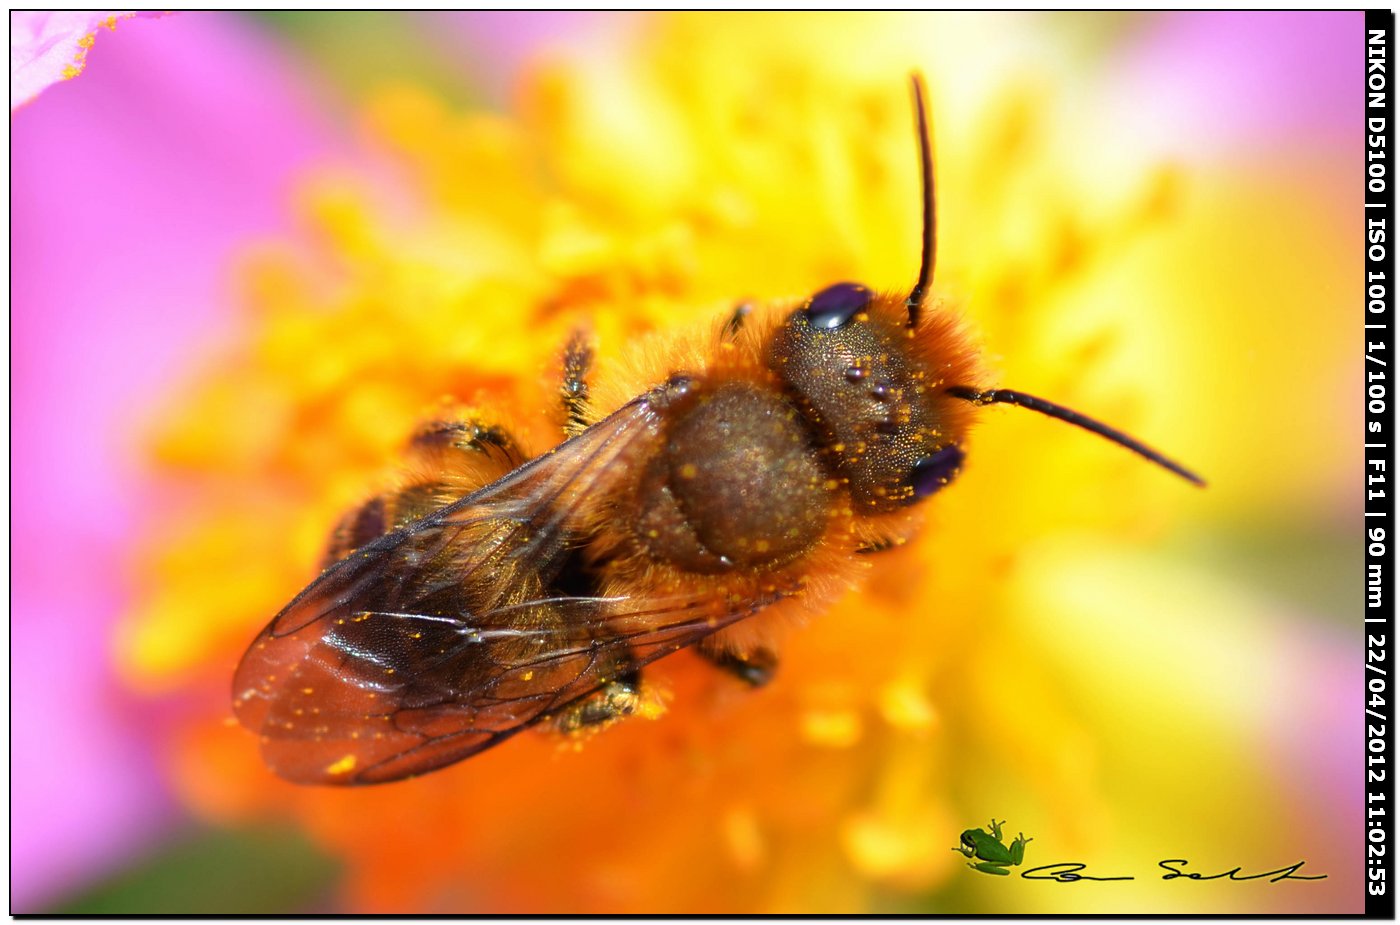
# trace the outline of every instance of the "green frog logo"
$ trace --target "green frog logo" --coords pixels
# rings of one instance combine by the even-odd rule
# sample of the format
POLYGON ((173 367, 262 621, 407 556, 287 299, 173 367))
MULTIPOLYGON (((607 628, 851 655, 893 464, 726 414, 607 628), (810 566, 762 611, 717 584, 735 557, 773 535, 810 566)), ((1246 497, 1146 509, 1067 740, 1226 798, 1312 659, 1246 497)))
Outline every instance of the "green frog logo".
POLYGON ((1025 845, 1030 841, 1021 834, 1008 846, 1004 843, 1001 826, 1006 822, 998 823, 993 817, 989 832, 984 829, 970 829, 963 831, 959 838, 960 844, 951 850, 959 851, 970 859, 976 858, 981 863, 968 863, 969 868, 986 873, 1001 876, 1008 876, 1010 866, 1020 865, 1024 857, 1025 845))

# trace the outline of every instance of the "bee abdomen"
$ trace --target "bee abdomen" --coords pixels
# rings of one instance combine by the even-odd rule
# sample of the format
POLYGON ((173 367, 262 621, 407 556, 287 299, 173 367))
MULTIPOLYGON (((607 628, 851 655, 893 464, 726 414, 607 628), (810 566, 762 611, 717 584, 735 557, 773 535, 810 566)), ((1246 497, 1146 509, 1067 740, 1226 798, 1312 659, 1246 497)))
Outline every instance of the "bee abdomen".
POLYGON ((343 515, 332 532, 322 563, 323 568, 343 558, 356 549, 377 538, 424 516, 446 503, 450 503, 459 492, 456 487, 442 482, 423 482, 406 486, 398 490, 374 497, 343 515))
POLYGON ((388 532, 389 519, 383 497, 377 496, 343 515, 333 530, 323 557, 322 568, 326 567, 342 558, 355 549, 388 532))
POLYGON ((324 569, 365 544, 422 517, 509 472, 525 460, 510 434, 500 427, 472 417, 429 420, 417 428, 406 445, 406 461, 416 473, 402 476, 399 487, 376 496, 345 513, 332 531, 321 565, 324 569), (427 472, 445 474, 444 478, 424 477, 427 472))

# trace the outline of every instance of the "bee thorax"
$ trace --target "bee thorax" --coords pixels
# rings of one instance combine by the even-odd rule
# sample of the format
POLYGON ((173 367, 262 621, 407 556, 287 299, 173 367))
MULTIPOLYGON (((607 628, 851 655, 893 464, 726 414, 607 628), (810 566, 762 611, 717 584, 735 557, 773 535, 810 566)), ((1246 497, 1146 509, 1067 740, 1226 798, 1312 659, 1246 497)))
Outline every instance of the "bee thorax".
POLYGON ((639 488, 634 530, 650 556, 691 572, 714 573, 737 567, 766 567, 787 563, 812 547, 823 534, 831 505, 832 482, 822 465, 797 408, 783 398, 744 382, 729 382, 701 392, 669 423, 665 451, 651 462, 639 488))

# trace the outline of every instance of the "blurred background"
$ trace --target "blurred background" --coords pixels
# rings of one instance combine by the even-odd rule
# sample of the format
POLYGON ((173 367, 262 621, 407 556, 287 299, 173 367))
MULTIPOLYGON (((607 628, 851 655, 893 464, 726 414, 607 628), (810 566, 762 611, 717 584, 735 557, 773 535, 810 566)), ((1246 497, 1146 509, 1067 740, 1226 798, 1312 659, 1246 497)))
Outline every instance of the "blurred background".
POLYGON ((1359 356, 1356 345, 1360 13, 748 15, 225 13, 124 19, 87 40, 83 73, 42 91, 12 113, 12 912, 1358 912, 1362 909, 1359 356), (414 421, 444 393, 486 402, 540 430, 560 344, 585 322, 611 357, 640 334, 709 322, 739 298, 796 299, 840 278, 903 290, 918 269, 919 198, 908 74, 928 77, 938 160, 940 309, 964 316, 993 382, 1043 395, 1126 429, 1206 475, 1202 492, 1085 433, 1009 408, 983 413, 963 476, 935 502, 920 540, 871 564, 865 584, 793 636, 774 684, 752 693, 679 653, 650 672, 670 707, 661 719, 628 721, 574 750, 534 734, 417 781, 347 792, 298 788, 272 777, 228 707, 232 667, 260 627, 315 574, 321 544, 336 516, 381 485, 414 421), (1119 882, 1065 884, 981 875, 950 848, 992 816, 1032 838, 1024 866, 1076 861, 1119 882), (1163 858, 1204 874, 1270 871, 1302 861, 1318 881, 1161 881, 1163 858))

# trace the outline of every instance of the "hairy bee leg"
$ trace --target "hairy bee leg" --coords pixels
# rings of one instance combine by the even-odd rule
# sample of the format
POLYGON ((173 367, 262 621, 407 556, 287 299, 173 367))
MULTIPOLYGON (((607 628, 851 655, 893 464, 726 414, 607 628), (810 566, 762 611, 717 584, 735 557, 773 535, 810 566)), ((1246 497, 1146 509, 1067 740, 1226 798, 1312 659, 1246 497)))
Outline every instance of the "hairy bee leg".
POLYGON ((411 436, 408 446, 409 461, 428 461, 438 454, 444 455, 443 463, 450 466, 454 461, 479 467, 482 455, 498 457, 503 473, 523 463, 524 459, 510 433, 501 426, 473 417, 433 419, 421 424, 411 436))
POLYGON ((504 428, 475 417, 434 418, 420 425, 409 439, 405 454, 407 464, 413 471, 443 473, 447 478, 404 477, 396 488, 376 496, 347 512, 333 529, 320 565, 327 567, 367 543, 431 512, 441 505, 502 476, 526 461, 512 437, 504 428))
POLYGON ((593 360, 593 349, 587 336, 582 330, 574 332, 566 346, 563 359, 563 380, 559 389, 565 417, 564 430, 566 437, 574 437, 588 427, 590 394, 587 379, 593 360))
POLYGON ((746 300, 737 303, 723 329, 723 333, 726 338, 731 340, 735 338, 742 329, 747 318, 753 312, 753 304, 746 300))
POLYGON ((777 654, 766 648, 756 648, 742 658, 727 650, 714 651, 702 645, 696 648, 702 657, 716 667, 755 688, 764 686, 770 682, 775 675, 778 663, 777 654))
POLYGON ((880 537, 858 546, 855 550, 856 554, 867 555, 873 555, 888 551, 902 545, 899 541, 888 537, 880 537))
POLYGON ((565 708, 554 717, 554 726, 558 731, 569 734, 600 726, 630 715, 640 707, 642 681, 640 668, 633 667, 604 685, 587 697, 565 708))

